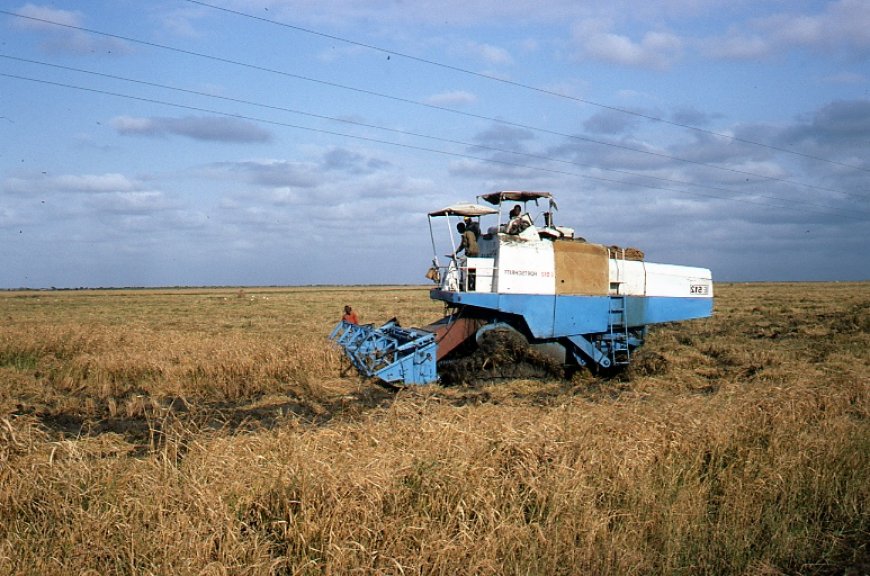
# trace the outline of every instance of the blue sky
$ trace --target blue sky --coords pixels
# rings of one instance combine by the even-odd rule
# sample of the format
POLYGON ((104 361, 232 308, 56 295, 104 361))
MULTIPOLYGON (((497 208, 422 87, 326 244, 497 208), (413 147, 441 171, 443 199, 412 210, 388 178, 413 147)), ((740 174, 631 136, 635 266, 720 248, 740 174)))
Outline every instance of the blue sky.
POLYGON ((244 0, 81 0, 65 2, 2 3, 0 20, 0 288, 421 283, 432 256, 426 212, 499 189, 548 190, 559 199, 558 221, 591 241, 639 247, 651 261, 708 266, 718 281, 870 279, 870 2, 781 0, 444 1, 440 2, 244 0))

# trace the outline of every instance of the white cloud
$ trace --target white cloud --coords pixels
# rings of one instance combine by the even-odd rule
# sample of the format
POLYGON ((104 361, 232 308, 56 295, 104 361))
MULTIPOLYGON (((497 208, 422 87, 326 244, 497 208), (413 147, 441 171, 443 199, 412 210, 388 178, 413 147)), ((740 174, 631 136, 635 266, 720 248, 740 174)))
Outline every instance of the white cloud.
POLYGON ((111 124, 120 134, 159 137, 170 135, 178 135, 197 140, 208 141, 254 143, 267 142, 272 139, 271 133, 255 123, 235 118, 211 116, 195 117, 191 116, 179 118, 157 117, 142 118, 138 117, 120 116, 112 119, 111 124))
POLYGON ((647 0, 609 0, 605 2, 579 2, 575 0, 512 0, 508 2, 501 0, 442 0, 438 2, 397 2, 393 0, 333 0, 325 3, 319 0, 227 0, 224 4, 238 10, 284 21, 305 22, 351 28, 363 24, 371 28, 380 23, 392 27, 397 23, 458 27, 481 25, 489 26, 499 22, 520 22, 524 24, 559 23, 597 15, 632 18, 642 21, 664 17, 678 17, 705 11, 724 10, 748 0, 658 0, 654 3, 647 0))
POLYGON ((865 0, 839 0, 839 1, 828 4, 823 12, 811 15, 801 14, 778 14, 760 20, 757 26, 769 33, 781 44, 811 47, 819 46, 863 50, 870 48, 870 3, 865 0))
POLYGON ((513 60, 509 52, 502 48, 487 44, 482 44, 477 46, 477 49, 484 60, 492 64, 505 65, 511 64, 513 60))
POLYGON ((722 37, 709 39, 703 43, 702 49, 706 55, 714 58, 742 60, 755 59, 768 56, 772 49, 769 40, 760 36, 749 36, 733 33, 722 37))
POLYGON ((791 44, 813 45, 818 43, 823 37, 825 26, 821 18, 807 15, 783 15, 769 18, 764 25, 780 42, 791 44))
POLYGON ((353 59, 363 54, 370 54, 369 50, 361 46, 338 43, 334 43, 327 49, 322 51, 318 54, 318 58, 321 62, 328 63, 334 63, 343 61, 349 59, 353 59))
POLYGON ((296 162, 284 160, 249 160, 243 161, 214 163, 206 168, 203 175, 213 179, 222 180, 232 180, 244 182, 267 188, 314 188, 317 184, 320 171, 315 164, 306 162, 296 162))
POLYGON ((639 123, 639 118, 623 113, 610 110, 603 110, 593 114, 582 123, 585 130, 596 134, 620 134, 628 132, 639 123))
POLYGON ((537 39, 533 38, 526 38, 520 42, 519 46, 522 51, 528 53, 537 52, 540 47, 540 43, 537 39))
POLYGON ((25 28, 56 31, 58 27, 48 22, 52 22, 68 26, 81 26, 82 20, 82 16, 81 12, 56 9, 46 6, 39 6, 28 3, 17 10, 17 13, 27 17, 29 19, 15 19, 16 25, 25 28), (41 22, 37 20, 42 20, 49 21, 47 22, 41 22))
POLYGON ((482 22, 491 22, 498 18, 542 20, 557 18, 576 11, 576 3, 571 0, 555 0, 545 3, 529 0, 506 2, 495 0, 483 0, 471 3, 461 0, 446 0, 438 2, 396 2, 389 0, 380 0, 361 2, 357 0, 336 0, 326 3, 315 0, 271 0, 267 3, 260 0, 236 0, 232 3, 237 9, 261 14, 267 6, 272 18, 297 21, 303 20, 321 25, 351 26, 357 23, 364 22, 371 26, 372 22, 397 23, 417 23, 441 25, 448 23, 453 26, 466 26, 482 22))
POLYGON ((380 158, 362 153, 342 147, 334 147, 324 152, 320 165, 323 170, 333 172, 342 172, 353 175, 369 174, 386 169, 390 166, 389 162, 380 158))
POLYGON ((788 130, 783 132, 781 137, 791 145, 795 145, 804 142, 813 142, 829 147, 845 146, 850 148, 864 146, 870 141, 870 100, 853 100, 849 101, 834 101, 817 110, 810 119, 796 123, 788 130))
POLYGON ((513 59, 508 50, 491 44, 469 41, 453 47, 454 51, 461 53, 464 56, 479 60, 491 65, 504 66, 513 64, 513 59))
POLYGON ((627 36, 611 31, 611 24, 607 21, 595 19, 586 19, 574 25, 572 32, 575 59, 579 60, 592 59, 627 66, 663 70, 669 68, 680 58, 683 48, 683 41, 677 35, 667 32, 652 31, 645 33, 638 42, 627 36))
POLYGON ((121 174, 113 173, 85 175, 62 175, 50 177, 27 177, 9 178, 4 181, 2 189, 5 192, 18 195, 30 195, 54 193, 100 193, 137 190, 141 185, 121 174))
POLYGON ((68 191, 83 192, 128 192, 136 189, 141 185, 131 180, 127 177, 121 174, 113 173, 98 175, 65 175, 49 179, 49 182, 56 188, 68 191))
POLYGON ((473 104, 477 101, 477 97, 473 94, 469 92, 461 90, 455 90, 432 95, 426 98, 425 102, 432 105, 439 106, 464 106, 473 104))
POLYGON ((169 205, 164 194, 159 191, 150 190, 146 191, 126 191, 94 197, 91 202, 92 207, 102 212, 124 215, 146 215, 166 209, 169 205))
POLYGON ((472 140, 483 145, 505 147, 518 150, 523 148, 523 143, 534 140, 535 136, 534 132, 523 128, 509 126, 502 124, 493 124, 486 129, 475 134, 472 140))
POLYGON ((867 75, 853 72, 839 72, 826 77, 823 80, 828 83, 835 84, 842 84, 846 85, 851 84, 862 84, 866 83, 870 80, 867 75))
POLYGON ((96 37, 76 28, 82 27, 84 23, 84 17, 82 12, 56 9, 46 6, 40 6, 32 4, 27 4, 18 9, 17 13, 26 17, 14 19, 14 24, 20 28, 33 31, 43 36, 42 49, 51 53, 100 54, 123 54, 129 51, 128 44, 118 38, 96 37))
POLYGON ((112 118, 111 124, 119 133, 144 133, 156 130, 154 119, 149 118, 122 116, 112 118))
POLYGON ((732 25, 724 34, 707 38, 700 42, 702 52, 716 58, 743 60, 769 56, 793 48, 819 49, 841 51, 852 56, 870 51, 870 3, 865 0, 841 0, 827 4, 824 10, 813 14, 790 12, 783 12, 753 19, 739 25, 732 25))
POLYGON ((188 38, 197 38, 202 36, 201 32, 194 24, 203 14, 203 10, 184 7, 178 9, 166 11, 158 17, 164 29, 176 36, 188 38))

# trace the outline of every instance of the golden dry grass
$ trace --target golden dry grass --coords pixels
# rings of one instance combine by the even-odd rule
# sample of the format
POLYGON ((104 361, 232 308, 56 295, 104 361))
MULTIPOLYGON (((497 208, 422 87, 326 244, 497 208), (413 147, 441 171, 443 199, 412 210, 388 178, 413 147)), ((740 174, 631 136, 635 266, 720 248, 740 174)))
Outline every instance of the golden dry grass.
POLYGON ((395 288, 29 292, 0 294, 0 564, 1 574, 860 574, 868 573, 868 503, 870 492, 870 427, 868 423, 870 285, 860 283, 719 285, 715 318, 654 329, 644 350, 627 373, 609 380, 582 373, 569 382, 518 381, 475 388, 424 387, 395 392, 340 374, 339 354, 324 342, 344 303, 355 305, 366 323, 398 316, 406 326, 426 323, 442 313, 423 289, 395 288))

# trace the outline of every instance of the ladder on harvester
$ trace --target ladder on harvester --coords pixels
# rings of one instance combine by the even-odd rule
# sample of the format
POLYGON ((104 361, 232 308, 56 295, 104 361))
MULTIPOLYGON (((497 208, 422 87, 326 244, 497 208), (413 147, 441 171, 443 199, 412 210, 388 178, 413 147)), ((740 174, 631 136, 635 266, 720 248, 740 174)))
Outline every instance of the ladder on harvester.
POLYGON ((628 365, 630 361, 630 353, 628 324, 626 316, 625 301, 625 296, 610 296, 608 320, 608 332, 605 337, 609 345, 608 350, 612 366, 619 366, 628 365))
MULTIPOLYGON (((610 286, 616 285, 616 294, 611 293, 609 301, 608 331, 604 338, 608 343, 608 355, 611 361, 611 366, 620 366, 629 365, 631 358, 630 336, 626 312, 626 299, 620 288, 624 282, 618 280, 610 286)), ((620 271, 624 270, 625 258, 625 249, 613 250, 611 247, 608 251, 616 254, 614 258, 621 261, 622 266, 616 268, 620 271)))

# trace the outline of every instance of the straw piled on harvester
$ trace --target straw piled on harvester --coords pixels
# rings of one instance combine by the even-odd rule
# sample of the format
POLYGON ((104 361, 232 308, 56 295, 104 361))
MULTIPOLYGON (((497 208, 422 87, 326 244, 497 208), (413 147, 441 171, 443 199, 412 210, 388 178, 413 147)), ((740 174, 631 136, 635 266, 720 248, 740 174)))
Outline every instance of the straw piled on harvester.
POLYGON ((643 251, 632 247, 624 248, 614 245, 608 246, 609 258, 637 261, 643 261, 645 256, 643 251))

